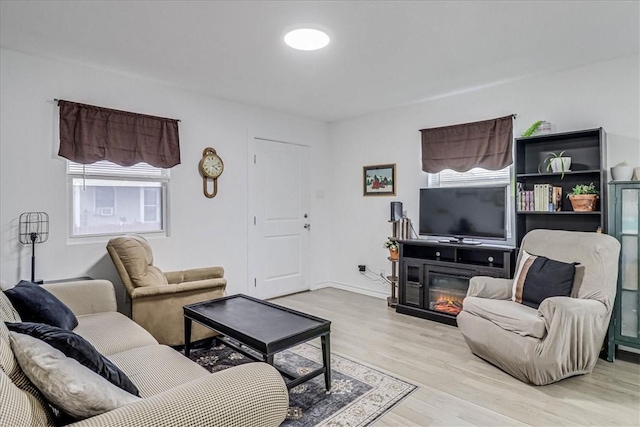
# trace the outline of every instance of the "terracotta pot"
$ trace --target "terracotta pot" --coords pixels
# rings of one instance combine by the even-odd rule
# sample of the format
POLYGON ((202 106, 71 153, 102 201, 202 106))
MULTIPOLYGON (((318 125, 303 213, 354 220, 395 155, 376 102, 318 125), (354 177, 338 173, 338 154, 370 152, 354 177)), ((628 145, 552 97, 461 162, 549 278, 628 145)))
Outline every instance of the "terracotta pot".
POLYGON ((572 205, 573 210, 579 212, 587 212, 594 211, 596 207, 598 196, 596 195, 590 194, 588 195, 570 195, 569 199, 572 205))
POLYGON ((396 251, 389 249, 390 257, 391 259, 396 260, 398 259, 398 252, 399 251, 395 250, 396 251))

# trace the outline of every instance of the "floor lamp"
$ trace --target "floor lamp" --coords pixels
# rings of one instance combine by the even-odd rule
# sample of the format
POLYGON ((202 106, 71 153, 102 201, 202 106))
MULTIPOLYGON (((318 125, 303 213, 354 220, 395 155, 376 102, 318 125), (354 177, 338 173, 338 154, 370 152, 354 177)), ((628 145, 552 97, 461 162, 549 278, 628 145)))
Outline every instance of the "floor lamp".
POLYGON ((43 243, 48 240, 49 232, 49 217, 47 213, 43 212, 25 212, 20 215, 19 220, 19 241, 23 244, 29 244, 32 246, 31 269, 31 282, 35 284, 35 243, 43 243))

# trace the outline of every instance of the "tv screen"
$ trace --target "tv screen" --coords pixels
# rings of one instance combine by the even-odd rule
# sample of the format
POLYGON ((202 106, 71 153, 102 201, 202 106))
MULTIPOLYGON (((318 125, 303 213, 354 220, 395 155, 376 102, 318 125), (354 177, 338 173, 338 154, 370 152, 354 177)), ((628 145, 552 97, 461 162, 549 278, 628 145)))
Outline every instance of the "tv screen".
POLYGON ((507 186, 493 186, 491 187, 439 188, 420 189, 420 203, 419 234, 424 235, 465 237, 488 239, 506 239, 506 208, 507 186))

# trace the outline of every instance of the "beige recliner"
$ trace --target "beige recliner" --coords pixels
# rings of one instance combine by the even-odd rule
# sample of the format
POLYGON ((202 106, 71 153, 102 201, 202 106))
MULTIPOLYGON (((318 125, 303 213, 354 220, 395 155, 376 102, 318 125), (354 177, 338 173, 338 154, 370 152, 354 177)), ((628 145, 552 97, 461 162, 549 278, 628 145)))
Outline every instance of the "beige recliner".
MULTIPOLYGON (((153 265, 152 251, 146 239, 137 235, 127 235, 111 239, 108 243, 107 250, 131 299, 132 307, 132 319, 147 330, 159 343, 173 346, 184 345, 184 331, 183 306, 189 304, 224 296, 226 284, 223 267, 213 267, 170 272, 164 273, 153 265)), ((191 342, 214 336, 212 331, 194 323, 191 338, 191 342)))
POLYGON ((572 376, 591 372, 596 364, 604 341, 615 299, 620 245, 616 239, 604 234, 549 230, 533 230, 524 237, 521 247, 528 253, 567 263, 578 262, 571 297, 553 297, 543 300, 538 309, 533 308, 511 301, 513 280, 484 277, 472 277, 461 313, 456 317, 459 328, 473 353, 502 369, 520 380, 538 385, 544 385, 572 376))

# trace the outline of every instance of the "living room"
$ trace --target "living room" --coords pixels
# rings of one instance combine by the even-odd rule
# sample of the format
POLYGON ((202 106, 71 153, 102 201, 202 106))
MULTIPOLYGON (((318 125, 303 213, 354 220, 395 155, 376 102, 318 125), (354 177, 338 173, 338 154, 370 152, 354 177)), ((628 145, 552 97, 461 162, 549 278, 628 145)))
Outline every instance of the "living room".
MULTIPOLYGON (((179 119, 181 165, 171 168, 168 185, 167 226, 161 234, 148 236, 156 265, 167 271, 223 265, 228 293, 273 297, 254 288, 256 250, 251 244, 254 213, 250 208, 252 145, 256 138, 308 146, 309 167, 308 204, 308 278, 301 288, 312 290, 277 302, 333 321, 334 352, 368 364, 420 385, 417 390, 377 422, 381 425, 544 424, 636 425, 640 408, 638 364, 598 360, 594 373, 539 388, 522 383, 470 353, 457 328, 399 314, 386 306, 390 286, 380 277, 392 274, 383 243, 389 235, 389 201, 401 201, 408 217, 419 223, 419 189, 427 187, 427 174, 421 170, 420 129, 467 123, 515 114, 513 136, 517 138, 536 120, 549 120, 553 133, 604 127, 607 141, 606 170, 622 162, 640 167, 639 3, 633 2, 480 3, 417 4, 386 2, 300 5, 276 2, 190 4, 187 9, 158 3, 106 4, 2 1, 0 132, 1 243, 0 274, 3 290, 31 276, 31 247, 18 242, 18 221, 22 212, 46 212, 49 217, 49 241, 36 245, 36 279, 53 280, 87 276, 115 283, 119 311, 130 313, 131 303, 105 246, 110 237, 71 237, 70 179, 66 159, 59 157, 58 99, 157 116, 179 119), (334 19, 321 23, 335 33, 327 50, 301 57, 278 40, 286 26, 320 20, 325 15, 334 19), (423 57, 402 63, 411 53, 388 46, 392 31, 416 30, 420 15, 441 32, 448 18, 453 28, 441 38, 424 38, 421 57, 437 54, 454 62, 431 68, 423 57), (362 197, 363 166, 395 163, 397 188, 393 197, 362 197), (213 147, 225 162, 215 198, 204 197, 198 167, 204 147, 213 147), (272 57, 252 46, 255 63, 235 51, 257 41, 261 30, 274 35, 272 57), (336 74, 335 50, 370 71, 373 77, 336 74), (346 27, 355 26, 352 37, 365 40, 385 22, 390 34, 374 36, 375 43, 347 49, 346 27), (204 79, 193 64, 225 69, 236 80, 204 79), (232 45, 225 34, 237 27, 254 27, 251 37, 232 45), (164 16, 177 16, 178 23, 164 31, 149 23, 164 16), (500 32, 473 20, 478 15, 495 24, 495 14, 506 21, 500 32), (272 76, 268 64, 276 59, 292 70, 283 76, 272 76), (136 33, 134 22, 142 14, 152 14, 144 22, 148 32, 136 33), (463 25, 473 25, 477 38, 454 35, 463 25), (413 365, 406 360, 427 351, 431 362, 413 365), (442 385, 448 372, 464 385, 442 385), (509 53, 488 59, 493 45, 509 53), (198 41, 198 30, 177 32, 199 27, 210 39, 198 41), (325 89, 332 84, 339 86, 330 99, 325 89), (196 18, 201 14, 216 18, 209 24, 196 18), (441 54, 459 45, 461 55, 441 54), (362 275, 357 265, 366 265, 372 272, 362 275), (185 49, 165 49, 163 42, 185 49), (165 33, 162 43, 152 36, 165 33), (346 26, 338 17, 352 18, 346 26)), ((393 36, 393 40, 412 38, 410 33, 393 36)))

